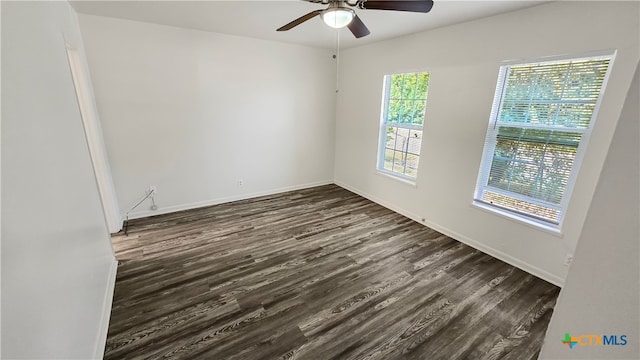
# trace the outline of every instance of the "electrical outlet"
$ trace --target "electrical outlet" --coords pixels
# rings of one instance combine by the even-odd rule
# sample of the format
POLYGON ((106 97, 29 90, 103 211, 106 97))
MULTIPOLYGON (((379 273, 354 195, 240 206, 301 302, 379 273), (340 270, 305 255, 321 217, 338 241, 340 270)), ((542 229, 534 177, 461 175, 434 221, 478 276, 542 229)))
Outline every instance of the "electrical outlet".
POLYGON ((242 187, 244 184, 242 179, 239 179, 237 182, 238 187, 242 187))
POLYGON ((569 266, 571 263, 573 259, 573 255, 571 254, 567 254, 565 258, 564 263, 565 266, 569 266))
POLYGON ((148 190, 150 194, 157 195, 157 187, 155 186, 150 186, 148 190))

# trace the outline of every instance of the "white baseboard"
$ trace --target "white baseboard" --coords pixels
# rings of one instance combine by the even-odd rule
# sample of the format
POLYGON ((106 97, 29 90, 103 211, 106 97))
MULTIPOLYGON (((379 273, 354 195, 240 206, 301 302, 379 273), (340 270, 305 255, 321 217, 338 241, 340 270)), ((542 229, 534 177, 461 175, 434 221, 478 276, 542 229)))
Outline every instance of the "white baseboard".
POLYGON ((187 210, 214 205, 253 198, 263 196, 276 194, 291 191, 304 189, 319 186, 326 185, 335 183, 332 178, 331 180, 327 180, 309 183, 261 191, 252 193, 235 195, 235 196, 213 199, 197 202, 185 204, 163 207, 155 211, 147 210, 135 212, 129 214, 129 220, 134 219, 141 218, 187 210))
POLYGON ((109 231, 112 235, 113 234, 117 233, 123 229, 124 219, 121 215, 119 221, 117 224, 109 224, 109 231))
POLYGON ((96 346, 94 355, 94 359, 102 359, 105 351, 106 342, 108 331, 114 291, 118 264, 118 263, 114 256, 110 265, 107 282, 107 286, 105 291, 102 308, 102 317, 98 325, 98 336, 96 340, 96 346))
POLYGON ((340 181, 335 180, 335 184, 368 199, 382 206, 409 218, 467 245, 507 263, 555 285, 561 288, 564 284, 564 279, 523 261, 503 252, 478 241, 470 238, 457 232, 425 219, 420 216, 372 195, 352 187, 340 181))

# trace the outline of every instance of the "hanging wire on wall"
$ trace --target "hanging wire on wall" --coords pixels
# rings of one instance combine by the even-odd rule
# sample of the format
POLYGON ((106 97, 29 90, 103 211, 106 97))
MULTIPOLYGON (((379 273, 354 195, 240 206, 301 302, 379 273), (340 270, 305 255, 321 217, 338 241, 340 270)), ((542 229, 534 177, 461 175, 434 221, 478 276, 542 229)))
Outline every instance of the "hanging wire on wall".
POLYGON ((157 205, 155 204, 155 200, 154 198, 156 194, 156 190, 148 190, 145 196, 141 199, 126 212, 126 217, 124 223, 124 231, 125 235, 128 235, 129 213, 132 211, 142 204, 147 199, 151 198, 152 205, 151 205, 150 209, 153 210, 157 210, 157 205))

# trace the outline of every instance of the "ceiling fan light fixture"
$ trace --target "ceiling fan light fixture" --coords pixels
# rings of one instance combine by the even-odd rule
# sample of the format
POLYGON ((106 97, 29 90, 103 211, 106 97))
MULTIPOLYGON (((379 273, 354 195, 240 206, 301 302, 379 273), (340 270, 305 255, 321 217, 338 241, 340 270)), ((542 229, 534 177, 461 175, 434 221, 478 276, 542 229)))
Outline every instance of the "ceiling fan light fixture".
POLYGON ((330 8, 322 12, 321 17, 325 24, 333 28, 339 29, 344 27, 351 23, 355 16, 355 13, 352 9, 337 7, 333 8, 330 8))

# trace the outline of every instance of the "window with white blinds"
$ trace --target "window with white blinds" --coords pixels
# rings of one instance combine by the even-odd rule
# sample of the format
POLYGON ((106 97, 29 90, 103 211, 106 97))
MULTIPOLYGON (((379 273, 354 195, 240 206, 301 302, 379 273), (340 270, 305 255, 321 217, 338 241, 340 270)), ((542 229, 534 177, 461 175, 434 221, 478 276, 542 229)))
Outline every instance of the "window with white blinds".
POLYGON ((385 76, 384 81, 383 105, 381 119, 380 138, 378 150, 378 170, 414 182, 417 175, 422 139, 429 80, 429 73, 425 72, 396 74, 385 76))
POLYGON ((557 227, 561 224, 579 168, 581 157, 594 122, 600 98, 603 92, 612 56, 595 57, 502 66, 500 71, 475 194, 475 201, 498 211, 557 227))

